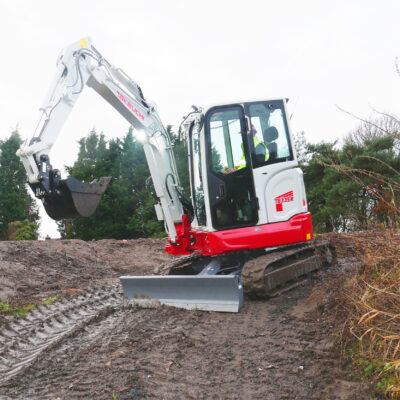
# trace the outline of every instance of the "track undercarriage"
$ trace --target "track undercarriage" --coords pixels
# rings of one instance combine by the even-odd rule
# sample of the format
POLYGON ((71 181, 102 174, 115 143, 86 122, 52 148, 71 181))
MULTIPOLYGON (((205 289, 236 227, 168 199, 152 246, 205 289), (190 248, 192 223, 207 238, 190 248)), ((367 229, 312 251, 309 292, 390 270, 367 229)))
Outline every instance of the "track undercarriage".
POLYGON ((238 312, 243 303, 243 291, 248 297, 266 298, 273 296, 282 291, 290 289, 302 277, 331 263, 333 259, 332 253, 328 241, 317 240, 312 242, 280 247, 272 249, 260 249, 210 257, 194 255, 179 258, 173 262, 162 266, 156 271, 157 275, 153 276, 138 277, 132 276, 121 277, 125 295, 133 302, 147 306, 156 303, 171 305, 179 308, 234 312, 238 312))

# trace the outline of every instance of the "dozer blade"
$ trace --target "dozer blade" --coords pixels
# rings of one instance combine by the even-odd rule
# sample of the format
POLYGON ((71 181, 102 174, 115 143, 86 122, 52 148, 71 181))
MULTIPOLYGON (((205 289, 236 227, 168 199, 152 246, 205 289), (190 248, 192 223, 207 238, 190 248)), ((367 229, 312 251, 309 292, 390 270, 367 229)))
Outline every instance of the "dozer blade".
POLYGON ((74 178, 68 178, 64 180, 59 180, 55 189, 51 195, 45 197, 43 201, 44 206, 48 215, 55 220, 90 216, 94 213, 101 198, 106 189, 112 177, 102 177, 93 181, 90 183, 84 183, 74 178))
POLYGON ((124 295, 128 298, 130 302, 146 307, 151 307, 159 303, 167 305, 191 310, 194 309, 208 311, 233 312, 238 312, 243 303, 243 291, 239 275, 214 275, 210 276, 204 275, 168 275, 166 276, 121 276, 120 279, 123 287, 124 295))

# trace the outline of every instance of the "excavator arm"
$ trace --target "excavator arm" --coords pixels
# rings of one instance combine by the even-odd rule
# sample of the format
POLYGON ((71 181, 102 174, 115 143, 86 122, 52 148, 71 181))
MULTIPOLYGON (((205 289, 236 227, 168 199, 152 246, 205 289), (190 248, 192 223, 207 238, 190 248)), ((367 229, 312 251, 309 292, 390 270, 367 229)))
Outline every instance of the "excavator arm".
POLYGON ((182 222, 183 208, 181 201, 181 191, 170 137, 164 127, 154 106, 146 101, 140 88, 125 72, 109 63, 92 44, 90 38, 85 38, 63 49, 58 59, 56 74, 41 108, 41 117, 32 138, 29 142, 25 142, 17 152, 26 170, 29 183, 36 197, 42 200, 47 212, 53 219, 69 218, 92 215, 111 178, 107 177, 86 184, 73 178, 62 179, 59 171, 50 164, 49 153, 78 98, 86 86, 91 87, 121 114, 135 128, 137 138, 142 142, 158 202, 156 209, 158 218, 165 221, 165 227, 173 244, 177 235, 175 225, 182 222))

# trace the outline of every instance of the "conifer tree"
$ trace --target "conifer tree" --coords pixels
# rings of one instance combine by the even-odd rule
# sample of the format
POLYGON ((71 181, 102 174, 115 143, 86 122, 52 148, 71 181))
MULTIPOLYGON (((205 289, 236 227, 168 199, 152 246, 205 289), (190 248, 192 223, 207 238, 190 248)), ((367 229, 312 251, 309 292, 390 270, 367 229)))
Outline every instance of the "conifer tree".
POLYGON ((8 227, 11 222, 28 220, 33 223, 38 223, 39 217, 37 207, 33 199, 28 193, 25 170, 16 153, 21 144, 21 140, 18 131, 14 130, 8 139, 0 141, 0 148, 1 152, 0 157, 0 238, 7 239, 8 227))

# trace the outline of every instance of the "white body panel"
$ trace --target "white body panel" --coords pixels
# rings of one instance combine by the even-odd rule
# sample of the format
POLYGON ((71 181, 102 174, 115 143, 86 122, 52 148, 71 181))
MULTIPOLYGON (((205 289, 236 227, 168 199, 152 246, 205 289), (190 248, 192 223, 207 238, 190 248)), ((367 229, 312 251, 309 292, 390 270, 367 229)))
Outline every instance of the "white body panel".
POLYGON ((260 205, 260 209, 266 210, 266 218, 265 222, 260 219, 259 223, 270 223, 286 221, 295 215, 307 211, 307 205, 305 195, 302 170, 298 168, 282 170, 273 175, 270 176, 264 190, 264 205, 260 205))

